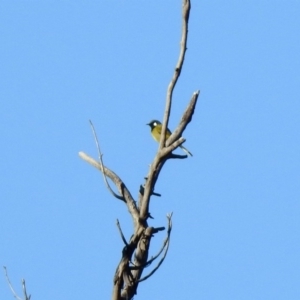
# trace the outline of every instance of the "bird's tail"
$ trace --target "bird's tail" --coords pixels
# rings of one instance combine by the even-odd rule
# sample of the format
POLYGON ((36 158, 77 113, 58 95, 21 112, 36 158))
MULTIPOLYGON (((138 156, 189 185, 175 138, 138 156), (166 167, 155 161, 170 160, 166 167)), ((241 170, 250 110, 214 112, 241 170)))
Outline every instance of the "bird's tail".
POLYGON ((191 152, 183 146, 181 145, 180 144, 180 148, 186 153, 191 156, 193 156, 191 152))

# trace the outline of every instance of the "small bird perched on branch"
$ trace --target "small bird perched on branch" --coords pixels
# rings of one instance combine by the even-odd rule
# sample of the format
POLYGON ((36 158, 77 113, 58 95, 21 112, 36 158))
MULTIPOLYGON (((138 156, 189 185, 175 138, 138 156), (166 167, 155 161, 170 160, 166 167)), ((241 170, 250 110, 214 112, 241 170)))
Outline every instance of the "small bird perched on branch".
MULTIPOLYGON (((153 137, 155 141, 160 142, 161 133, 162 129, 162 125, 160 121, 156 120, 153 120, 149 123, 147 124, 145 124, 150 126, 151 130, 152 137, 153 137)), ((186 153, 191 156, 193 156, 191 152, 182 145, 178 146, 186 153)), ((172 134, 170 130, 167 127, 166 134, 166 139, 168 139, 171 135, 172 134)))

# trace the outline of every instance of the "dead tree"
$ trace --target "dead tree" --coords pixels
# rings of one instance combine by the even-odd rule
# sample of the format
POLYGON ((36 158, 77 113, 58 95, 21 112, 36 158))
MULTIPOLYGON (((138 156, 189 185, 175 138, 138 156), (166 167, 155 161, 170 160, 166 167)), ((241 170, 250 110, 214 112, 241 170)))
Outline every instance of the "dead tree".
POLYGON ((145 178, 145 182, 140 186, 139 193, 139 200, 135 201, 123 180, 103 163, 102 155, 94 128, 91 123, 99 154, 99 161, 95 160, 83 152, 78 153, 81 158, 102 172, 106 186, 114 197, 124 202, 128 209, 133 221, 133 233, 129 241, 125 239, 118 221, 117 224, 121 237, 124 243, 120 262, 117 267, 113 281, 113 287, 112 300, 130 300, 136 294, 139 283, 148 278, 158 269, 164 260, 167 254, 169 246, 172 227, 172 214, 167 215, 167 230, 166 237, 158 254, 148 260, 148 256, 151 239, 156 233, 165 229, 164 227, 153 227, 148 225, 148 218, 151 218, 149 210, 151 196, 161 196, 153 191, 162 168, 169 159, 180 159, 187 158, 187 155, 181 155, 173 154, 172 151, 184 143, 185 140, 182 135, 187 125, 191 122, 199 94, 199 91, 194 92, 188 105, 176 129, 167 140, 165 136, 171 111, 172 99, 174 88, 181 73, 187 48, 188 24, 191 5, 189 0, 183 0, 182 11, 182 33, 181 37, 179 58, 175 68, 173 76, 167 90, 166 104, 163 118, 161 138, 158 150, 155 157, 145 178), (148 266, 160 257, 160 259, 157 264, 149 274, 142 276, 145 267, 148 266), (118 192, 114 192, 107 181, 107 177, 113 182, 118 192))

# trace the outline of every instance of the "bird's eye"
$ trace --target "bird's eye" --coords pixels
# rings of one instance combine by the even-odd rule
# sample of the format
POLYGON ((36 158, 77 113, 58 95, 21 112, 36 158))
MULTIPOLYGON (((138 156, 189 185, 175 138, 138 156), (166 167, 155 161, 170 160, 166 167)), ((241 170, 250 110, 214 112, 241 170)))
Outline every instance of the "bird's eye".
POLYGON ((155 126, 157 126, 157 123, 155 122, 152 124, 155 126))

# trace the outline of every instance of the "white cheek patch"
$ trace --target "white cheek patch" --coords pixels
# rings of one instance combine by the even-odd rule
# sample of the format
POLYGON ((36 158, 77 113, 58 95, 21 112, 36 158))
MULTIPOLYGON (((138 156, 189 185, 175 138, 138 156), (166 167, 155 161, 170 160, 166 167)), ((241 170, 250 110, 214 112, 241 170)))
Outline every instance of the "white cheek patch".
POLYGON ((155 122, 152 124, 155 126, 157 126, 157 123, 155 122))

